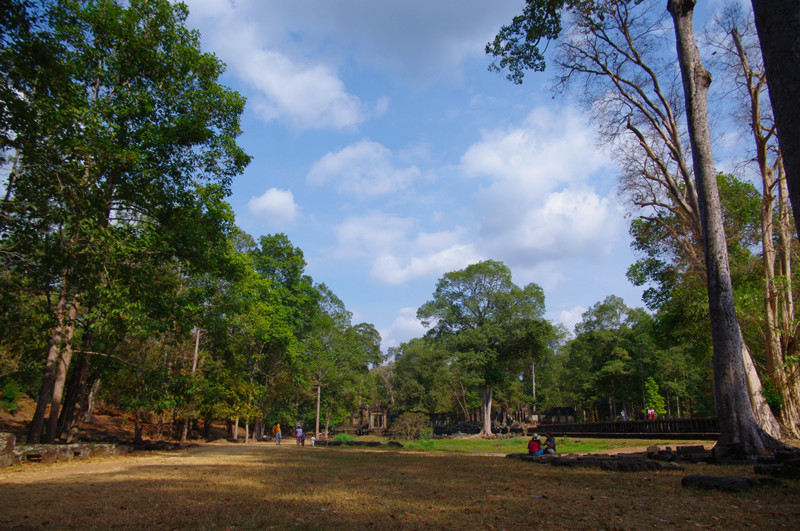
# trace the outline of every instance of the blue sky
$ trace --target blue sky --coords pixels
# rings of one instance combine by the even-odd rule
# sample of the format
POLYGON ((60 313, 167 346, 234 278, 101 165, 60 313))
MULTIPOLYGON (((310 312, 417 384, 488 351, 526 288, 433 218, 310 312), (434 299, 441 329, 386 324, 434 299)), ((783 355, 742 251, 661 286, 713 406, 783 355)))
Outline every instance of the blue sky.
POLYGON ((441 275, 484 259, 501 260, 511 268, 517 284, 537 283, 546 291, 547 317, 571 328, 585 309, 611 294, 623 297, 629 306, 641 306, 641 290, 628 283, 624 272, 635 259, 629 246, 628 224, 615 192, 617 172, 609 157, 597 148, 591 126, 581 111, 547 90, 551 74, 529 74, 521 87, 486 69, 490 61, 482 50, 499 28, 522 10, 522 0, 379 0, 185 0, 190 10, 189 24, 201 31, 203 47, 228 64, 223 82, 248 98, 240 143, 255 159, 235 182, 230 200, 241 228, 255 236, 283 231, 304 252, 313 280, 326 283, 354 314, 354 322, 372 322, 382 335, 384 349, 425 333, 415 316, 417 307, 429 300, 441 275))

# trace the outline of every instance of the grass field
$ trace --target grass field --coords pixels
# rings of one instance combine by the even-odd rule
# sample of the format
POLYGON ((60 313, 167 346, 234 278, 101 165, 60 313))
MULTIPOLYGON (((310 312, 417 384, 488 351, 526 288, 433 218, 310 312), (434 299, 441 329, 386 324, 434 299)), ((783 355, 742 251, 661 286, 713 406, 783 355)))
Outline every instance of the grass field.
MULTIPOLYGON (((527 452, 528 437, 518 437, 499 439, 484 439, 476 437, 470 438, 436 439, 427 440, 401 441, 405 448, 415 450, 431 450, 443 452, 478 454, 502 454, 527 452)), ((638 448, 645 448, 650 445, 673 446, 704 445, 709 448, 713 446, 714 441, 689 441, 626 439, 600 439, 559 437, 557 441, 557 448, 560 454, 577 453, 581 454, 590 453, 612 453, 633 447, 638 448)))
POLYGON ((679 483, 686 474, 753 476, 752 467, 691 465, 684 471, 626 473, 556 467, 507 459, 462 441, 458 450, 429 451, 350 448, 298 447, 293 444, 209 444, 181 452, 50 465, 29 465, 0 471, 0 529, 62 528, 81 529, 273 529, 289 527, 303 529, 515 529, 545 526, 555 529, 693 529, 796 528, 800 518, 800 484, 786 480, 783 487, 764 487, 742 494, 685 490, 679 483))

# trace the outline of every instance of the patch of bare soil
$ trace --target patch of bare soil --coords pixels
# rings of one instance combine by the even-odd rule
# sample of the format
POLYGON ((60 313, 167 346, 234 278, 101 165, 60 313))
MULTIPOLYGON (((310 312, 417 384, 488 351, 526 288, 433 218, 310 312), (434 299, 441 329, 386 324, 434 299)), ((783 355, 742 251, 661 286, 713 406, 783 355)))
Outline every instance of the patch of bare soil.
MULTIPOLYGON (((133 420, 129 415, 116 411, 102 408, 95 412, 93 423, 82 423, 79 429, 79 440, 88 441, 113 440, 124 441, 133 440, 133 420)), ((36 402, 32 399, 26 396, 20 398, 17 403, 19 409, 13 413, 5 411, 0 411, 0 431, 13 433, 19 441, 24 441, 27 435, 28 425, 35 412, 36 402)))
MULTIPOLYGON (((96 409, 91 423, 82 422, 78 429, 78 440, 95 442, 100 441, 129 442, 133 440, 134 434, 134 420, 132 414, 109 407, 100 406, 96 409)), ((27 436, 28 426, 35 412, 36 402, 27 396, 22 396, 17 403, 19 409, 13 413, 0 410, 0 431, 14 434, 19 444, 23 443, 27 436)), ((159 423, 156 417, 144 425, 144 438, 154 440, 174 440, 170 423, 159 423)), ((211 439, 225 438, 225 426, 216 423, 211 429, 211 439)), ((198 433, 193 433, 194 438, 200 437, 198 433)))

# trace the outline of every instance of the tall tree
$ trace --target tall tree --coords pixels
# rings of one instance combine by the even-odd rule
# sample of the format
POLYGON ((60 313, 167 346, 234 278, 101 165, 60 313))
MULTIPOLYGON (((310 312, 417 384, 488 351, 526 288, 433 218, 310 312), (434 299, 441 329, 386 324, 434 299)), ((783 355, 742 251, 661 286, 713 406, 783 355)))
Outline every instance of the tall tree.
POLYGON ((3 204, 5 228, 2 245, 15 247, 15 255, 6 255, 8 267, 27 267, 37 272, 42 285, 52 286, 57 293, 49 348, 39 400, 29 432, 29 442, 40 441, 46 406, 51 403, 51 419, 58 416, 64 379, 70 364, 76 319, 87 299, 87 291, 102 282, 109 245, 126 235, 130 244, 152 249, 170 248, 179 260, 191 256, 189 235, 212 236, 206 227, 199 231, 182 223, 188 212, 206 207, 198 193, 204 185, 215 186, 227 196, 232 178, 243 170, 250 158, 235 144, 244 99, 217 83, 223 67, 213 55, 201 53, 198 34, 186 28, 187 8, 164 0, 96 0, 88 1, 67 0, 36 6, 25 4, 28 16, 41 15, 43 20, 36 30, 25 34, 26 42, 3 43, 3 67, 14 72, 15 90, 0 96, 17 98, 6 107, 18 157, 8 201, 3 204), (135 226, 139 222, 159 229, 146 234, 160 238, 145 240, 135 226), (31 49, 47 51, 32 56, 31 49), (41 59, 41 64, 30 65, 31 60, 41 59), (177 229, 190 229, 179 236, 177 229))
MULTIPOLYGON (((620 162, 620 191, 638 217, 632 224, 659 224, 660 245, 672 247, 674 257, 689 265, 692 273, 705 277, 705 268, 700 210, 688 146, 686 124, 680 79, 675 79, 674 63, 668 59, 669 40, 664 38, 664 14, 636 2, 613 2, 603 4, 602 9, 572 10, 569 30, 559 42, 555 59, 558 66, 558 87, 579 89, 574 91, 592 115, 603 141, 620 162)), ((750 399, 760 425, 771 434, 779 435, 781 429, 763 395, 761 381, 746 345, 743 353, 750 399)), ((763 195, 765 208, 773 203, 770 188, 763 195)), ((764 246, 772 245, 773 235, 771 231, 763 235, 764 246)), ((774 322, 765 324, 767 335, 778 330, 774 322)), ((729 244, 739 238, 736 233, 728 232, 729 244)), ((761 269, 768 276, 769 258, 765 253, 765 268, 761 269)), ((736 108, 758 108, 748 102, 736 108)))
POLYGON ((682 76, 695 178, 697 184, 704 238, 706 273, 714 359, 714 387, 717 415, 721 433, 719 443, 725 445, 737 443, 745 446, 750 453, 762 450, 771 440, 757 424, 747 392, 743 354, 742 337, 736 315, 727 246, 711 145, 711 137, 708 119, 707 96, 712 77, 702 64, 696 43, 692 18, 695 4, 694 0, 669 0, 667 8, 672 16, 675 31, 678 60, 682 76))
POLYGON ((780 145, 785 165, 791 201, 793 207, 796 230, 800 233, 800 4, 794 0, 752 0, 753 9, 766 71, 770 97, 774 111, 780 145))
POLYGON ((456 403, 451 391, 451 373, 448 365, 450 355, 440 342, 417 338, 390 350, 395 359, 392 374, 392 386, 395 390, 400 411, 424 412, 428 414, 449 412, 456 403))
MULTIPOLYGON (((768 439, 758 433, 751 404, 742 402, 741 393, 746 391, 742 340, 735 314, 724 231, 716 186, 707 116, 706 97, 711 78, 699 59, 699 52, 694 42, 694 32, 692 24, 693 1, 676 2, 670 0, 667 7, 674 21, 678 59, 681 70, 695 177, 697 183, 701 222, 703 227, 707 281, 711 310, 715 352, 715 367, 719 367, 714 389, 725 396, 718 399, 719 415, 727 418, 722 422, 725 432, 722 442, 740 442, 751 449, 761 449, 768 439)), ((499 68, 506 67, 510 70, 509 79, 520 81, 522 71, 532 63, 525 61, 536 53, 541 39, 551 39, 559 34, 562 10, 595 13, 599 19, 619 5, 642 2, 613 2, 528 0, 523 16, 515 17, 511 25, 502 28, 494 42, 487 45, 487 52, 501 58, 499 68)))
POLYGON ((462 270, 445 274, 438 282, 432 299, 418 309, 417 316, 426 327, 431 327, 430 335, 447 340, 448 346, 456 356, 458 363, 470 369, 481 383, 483 428, 481 435, 492 436, 492 404, 494 387, 508 377, 509 373, 520 374, 545 347, 552 328, 543 318, 545 308, 544 295, 540 287, 532 283, 520 288, 512 282, 510 269, 500 262, 489 260, 468 266, 462 270))
POLYGON ((755 155, 753 159, 762 184, 760 216, 764 287, 763 292, 763 331, 767 373, 781 397, 780 418, 784 434, 796 438, 800 435, 800 379, 795 361, 798 329, 797 331, 793 295, 792 252, 792 224, 787 184, 784 171, 783 158, 777 146, 776 130, 767 95, 767 81, 752 17, 744 12, 738 4, 732 4, 715 16, 705 39, 723 67, 722 72, 726 80, 733 79, 742 103, 734 114, 752 134, 755 155))

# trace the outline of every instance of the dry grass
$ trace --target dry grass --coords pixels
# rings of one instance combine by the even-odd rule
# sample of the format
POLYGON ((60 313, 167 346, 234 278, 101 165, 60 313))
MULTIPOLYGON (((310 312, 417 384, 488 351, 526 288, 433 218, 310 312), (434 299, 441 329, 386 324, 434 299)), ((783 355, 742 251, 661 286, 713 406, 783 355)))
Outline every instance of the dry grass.
POLYGON ((584 469, 567 469, 488 456, 338 448, 299 448, 295 446, 211 444, 178 453, 98 460, 93 462, 17 467, 0 472, 0 529, 31 528, 35 527, 89 529, 125 528, 138 529, 257 529, 295 527, 306 529, 405 528, 513 529, 547 525, 555 529, 748 528, 795 528, 800 520, 800 484, 786 480, 783 487, 765 487, 741 494, 684 490, 679 483, 685 474, 734 475, 753 476, 751 467, 720 467, 692 465, 684 472, 621 473, 584 469))

